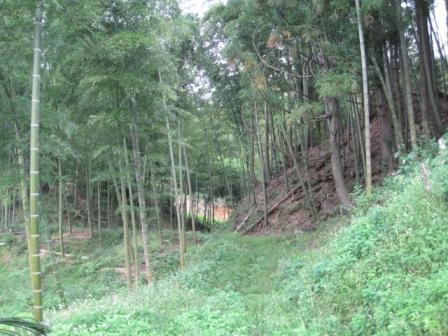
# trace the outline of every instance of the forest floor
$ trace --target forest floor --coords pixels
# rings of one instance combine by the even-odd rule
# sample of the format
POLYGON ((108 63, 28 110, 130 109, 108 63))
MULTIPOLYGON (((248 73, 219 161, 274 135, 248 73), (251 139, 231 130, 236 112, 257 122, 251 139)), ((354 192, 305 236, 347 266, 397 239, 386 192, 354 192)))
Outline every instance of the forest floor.
MULTIPOLYGON (((68 308, 62 307, 56 291, 50 256, 43 260, 46 322, 52 327, 51 336, 173 335, 212 336, 317 335, 447 335, 448 283, 448 154, 439 154, 436 144, 430 143, 425 150, 410 154, 395 175, 376 188, 371 197, 356 196, 357 208, 353 213, 333 217, 307 232, 248 235, 232 234, 233 226, 208 234, 200 234, 200 244, 192 245, 190 237, 185 270, 179 271, 175 232, 164 232, 161 240, 155 235, 151 237, 151 254, 156 281, 148 287, 142 283, 131 291, 127 290, 124 277, 114 269, 123 266, 121 232, 105 230, 101 249, 95 239, 67 239, 67 250, 72 255, 61 270, 61 277, 68 308), (426 165, 431 181, 431 192, 424 189, 418 167, 423 161, 426 165)), ((11 316, 29 311, 30 299, 25 243, 16 237, 2 238, 0 249, 0 316, 11 316)))
MULTIPOLYGON (((286 172, 288 179, 288 187, 285 182, 285 173, 281 169, 267 182, 268 225, 264 225, 263 216, 264 193, 260 182, 254 193, 257 202, 253 202, 253 192, 241 201, 233 214, 235 221, 235 227, 238 232, 260 234, 301 232, 315 229, 317 224, 313 217, 305 200, 303 191, 300 185, 291 157, 287 156, 288 168, 286 172)), ((315 145, 308 148, 306 155, 298 158, 301 174, 308 182, 315 206, 319 214, 321 220, 326 220, 338 214, 341 210, 335 187, 331 168, 329 147, 319 145, 315 145)), ((358 175, 353 156, 353 140, 347 131, 342 138, 341 145, 342 151, 341 156, 344 178, 350 191, 356 186, 360 186, 363 182, 358 175)), ((373 183, 377 185, 383 180, 381 162, 381 130, 379 118, 374 118, 371 125, 372 143, 371 141, 373 183)))
POLYGON ((284 279, 284 272, 294 272, 295 263, 311 250, 317 251, 331 235, 347 223, 347 218, 340 218, 313 232, 297 235, 273 235, 252 237, 225 232, 202 236, 203 243, 189 248, 187 269, 162 279, 149 288, 143 285, 130 294, 123 287, 114 294, 98 299, 79 300, 66 309, 46 315, 54 331, 51 335, 67 335, 74 332, 78 335, 251 335, 294 335, 300 326, 296 310, 282 290, 281 284, 284 279))

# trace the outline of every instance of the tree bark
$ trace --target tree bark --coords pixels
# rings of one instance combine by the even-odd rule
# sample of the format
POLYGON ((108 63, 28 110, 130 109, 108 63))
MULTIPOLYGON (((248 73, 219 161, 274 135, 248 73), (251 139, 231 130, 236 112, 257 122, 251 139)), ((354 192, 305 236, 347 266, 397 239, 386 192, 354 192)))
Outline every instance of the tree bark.
POLYGON ((142 175, 141 154, 140 152, 139 137, 135 123, 134 116, 131 122, 131 131, 133 148, 134 160, 134 165, 136 177, 137 191, 139 206, 139 212, 142 235, 143 246, 144 254, 145 270, 147 282, 148 286, 152 281, 152 271, 150 262, 149 249, 149 241, 148 228, 146 214, 146 201, 144 195, 144 180, 142 175))
POLYGON ((132 181, 131 177, 129 164, 128 162, 129 158, 127 148, 126 140, 123 138, 123 145, 125 156, 125 160, 126 177, 127 187, 129 191, 130 207, 131 218, 132 232, 132 242, 134 262, 134 269, 137 282, 140 277, 140 265, 138 256, 137 241, 137 228, 135 215, 134 202, 134 197, 132 185, 132 181))
POLYGON ((33 294, 33 314, 35 319, 40 323, 43 319, 42 298, 41 269, 39 240, 39 206, 38 202, 39 192, 39 181, 38 177, 39 171, 39 129, 40 83, 41 49, 40 42, 42 31, 42 4, 39 0, 36 7, 35 23, 33 69, 32 92, 31 115, 30 168, 30 228, 29 233, 30 237, 29 256, 33 294))
POLYGON ((424 51, 423 34, 423 30, 422 25, 425 25, 421 5, 421 1, 417 0, 415 1, 417 32, 417 41, 418 53, 420 76, 420 105, 422 116, 422 124, 423 130, 425 135, 429 136, 430 135, 428 114, 430 110, 429 102, 428 79, 428 74, 426 70, 425 61, 424 51))
POLYGON ((398 21, 398 28, 399 32, 401 53, 403 65, 403 69, 402 70, 405 89, 405 95, 407 115, 409 131, 410 139, 413 150, 417 148, 417 137, 415 123, 414 111, 412 101, 412 90, 410 76, 410 64, 407 49, 407 44, 402 22, 401 13, 401 0, 394 0, 396 8, 396 14, 398 21))
POLYGON ((186 251, 186 240, 185 217, 185 212, 183 199, 184 195, 183 169, 182 150, 182 141, 180 123, 180 117, 178 114, 177 119, 177 125, 178 147, 178 158, 179 180, 179 200, 178 198, 179 206, 179 210, 181 222, 181 227, 182 247, 185 255, 186 251))
POLYGON ((257 137, 258 149, 259 156, 261 164, 262 185, 263 191, 263 199, 264 221, 264 226, 267 227, 268 223, 268 205, 266 185, 267 184, 266 177, 266 162, 263 153, 262 146, 260 138, 259 124, 258 117, 258 113, 256 109, 255 102, 254 104, 253 110, 254 122, 255 136, 257 137))
POLYGON ((370 111, 369 96, 368 75, 367 62, 366 51, 362 21, 361 14, 361 10, 359 0, 355 0, 357 14, 358 28, 360 47, 362 67, 363 95, 364 113, 365 129, 364 127, 365 135, 365 143, 366 165, 365 180, 366 186, 365 186, 367 195, 371 195, 372 183, 371 148, 370 143, 370 111))
POLYGON ((98 180, 97 185, 97 222, 98 236, 99 246, 101 247, 102 240, 102 236, 101 217, 101 192, 100 183, 98 180))
POLYGON ((58 157, 58 182, 59 186, 58 195, 58 222, 59 232, 60 248, 61 256, 64 260, 65 256, 64 241, 63 230, 62 203, 62 197, 63 199, 62 190, 62 166, 60 157, 58 157))
POLYGON ((188 190, 190 198, 190 212, 192 227, 192 229, 193 239, 195 243, 197 241, 196 232, 196 216, 194 210, 194 197, 191 180, 191 176, 189 167, 187 153, 184 145, 183 149, 187 174, 187 178, 188 190))
POLYGON ((91 159, 87 158, 86 173, 86 206, 88 225, 90 237, 91 238, 93 237, 93 233, 91 215, 91 210, 90 201, 91 197, 90 174, 90 160, 91 159))
MULTIPOLYGON (((336 191, 337 194, 342 206, 348 209, 353 209, 353 202, 346 185, 343 173, 340 157, 340 147, 338 139, 339 133, 339 110, 337 98, 328 96, 325 98, 326 114, 328 116, 330 149, 332 173, 334 179, 336 191)), ((326 73, 330 68, 330 64, 324 53, 322 51, 323 69, 326 73)))
POLYGON ((335 184, 336 191, 339 199, 343 207, 347 209, 353 209, 353 202, 346 185, 343 173, 342 166, 340 158, 340 147, 338 139, 339 131, 339 110, 336 98, 332 97, 327 97, 325 103, 326 103, 327 113, 330 117, 329 118, 330 150, 332 172, 335 184))
POLYGON ((434 132, 438 137, 443 127, 440 115, 439 106, 437 99, 437 81, 435 75, 433 51, 428 28, 429 14, 429 5, 427 1, 421 0, 416 0, 416 8, 418 8, 420 13, 420 31, 419 35, 421 41, 424 64, 427 80, 427 90, 433 118, 434 122, 434 132))
POLYGON ((384 102, 384 94, 382 90, 378 88, 376 91, 377 102, 378 112, 380 118, 381 126, 381 143, 382 165, 382 169, 383 175, 388 175, 393 171, 394 165, 393 155, 392 151, 393 145, 393 140, 390 114, 389 114, 384 102))
POLYGON ((123 223, 124 243, 125 254, 125 258, 126 276, 128 289, 131 290, 132 286, 132 271, 131 266, 130 257, 131 249, 130 251, 129 232, 128 213, 127 208, 128 200, 127 202, 126 188, 124 179, 123 174, 124 174, 123 170, 122 161, 120 157, 119 162, 120 179, 121 195, 121 211, 123 223))
MULTIPOLYGON (((172 186, 174 193, 174 205, 176 210, 176 214, 178 234, 179 243, 180 261, 180 266, 182 270, 185 265, 183 242, 182 231, 180 210, 179 208, 177 182, 175 167, 174 153, 173 148, 171 135, 171 131, 169 123, 168 117, 169 116, 165 115, 167 132, 169 147, 169 152, 171 163, 172 186)), ((167 113, 167 111, 164 112, 167 113)))

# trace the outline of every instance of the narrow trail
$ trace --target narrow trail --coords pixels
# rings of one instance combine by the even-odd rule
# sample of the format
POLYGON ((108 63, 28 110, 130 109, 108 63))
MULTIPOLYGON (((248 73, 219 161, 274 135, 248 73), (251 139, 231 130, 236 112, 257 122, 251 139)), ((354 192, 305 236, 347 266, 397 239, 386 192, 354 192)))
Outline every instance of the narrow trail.
POLYGON ((280 294, 276 292, 275 284, 278 279, 280 269, 286 260, 299 256, 312 234, 306 234, 299 236, 288 236, 284 235, 274 236, 242 236, 233 234, 215 238, 212 248, 217 252, 212 254, 213 269, 208 277, 203 278, 203 285, 206 291, 219 289, 228 292, 236 292, 243 302, 247 313, 253 318, 253 324, 257 325, 262 324, 269 314, 270 309, 287 309, 281 304, 280 294), (216 269, 217 274, 213 275, 216 269))

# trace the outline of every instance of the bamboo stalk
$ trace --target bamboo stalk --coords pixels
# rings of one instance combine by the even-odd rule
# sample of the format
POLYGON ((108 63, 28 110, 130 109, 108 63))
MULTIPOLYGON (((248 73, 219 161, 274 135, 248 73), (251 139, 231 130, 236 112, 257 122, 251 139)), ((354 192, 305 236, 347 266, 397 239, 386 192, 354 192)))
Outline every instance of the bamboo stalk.
POLYGON ((40 69, 41 51, 40 42, 42 30, 42 3, 38 0, 36 9, 35 22, 34 51, 32 90, 31 117, 30 165, 30 236, 29 240, 30 244, 29 249, 31 277, 33 292, 33 314, 35 319, 39 322, 43 320, 42 297, 41 274, 41 269, 39 243, 39 207, 38 203, 39 191, 39 182, 38 178, 39 170, 39 120, 40 86, 40 69))

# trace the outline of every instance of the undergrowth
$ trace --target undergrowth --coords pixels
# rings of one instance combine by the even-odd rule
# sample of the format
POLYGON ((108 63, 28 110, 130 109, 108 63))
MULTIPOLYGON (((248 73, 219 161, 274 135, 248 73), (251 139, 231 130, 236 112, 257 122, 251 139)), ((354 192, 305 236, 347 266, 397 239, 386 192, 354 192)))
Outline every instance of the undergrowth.
MULTIPOLYGON (((243 236, 223 232, 203 236, 202 244, 190 246, 187 255, 187 268, 183 271, 176 271, 175 254, 170 267, 160 273, 159 280, 150 286, 140 285, 129 293, 123 285, 125 279, 97 277, 99 270, 120 260, 122 247, 110 244, 111 255, 91 253, 89 263, 71 268, 62 276, 88 280, 77 286, 96 281, 109 289, 96 291, 86 287, 93 297, 67 293, 71 303, 69 309, 60 309, 54 304, 48 304, 53 310, 46 315, 54 336, 75 334, 79 336, 96 335, 295 335, 448 335, 448 208, 448 168, 446 154, 438 155, 434 144, 403 159, 403 164, 397 173, 387 179, 381 187, 376 188, 372 196, 357 195, 357 208, 351 215, 335 218, 323 224, 314 232, 278 236, 243 236), (422 161, 430 174, 432 189, 429 193, 423 187, 418 166, 422 161)), ((16 276, 27 277, 27 273, 9 266, 12 272, 9 281, 16 276)), ((46 301, 56 300, 56 293, 46 294, 46 301)), ((72 291, 87 290, 73 286, 72 291)), ((160 265, 169 259, 161 258, 160 265)))
POLYGON ((388 179, 371 197, 359 197, 357 210, 352 219, 352 225, 341 231, 331 244, 322 251, 311 250, 302 258, 289 261, 293 264, 283 272, 284 277, 278 289, 297 307, 297 317, 302 323, 303 335, 448 335, 448 263, 446 257, 448 250, 448 170, 446 154, 437 156, 435 146, 428 146, 426 150, 406 157, 397 175, 388 179), (423 186, 418 166, 422 159, 430 172, 432 191, 428 193, 423 186))

